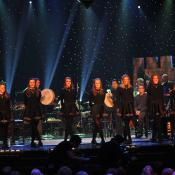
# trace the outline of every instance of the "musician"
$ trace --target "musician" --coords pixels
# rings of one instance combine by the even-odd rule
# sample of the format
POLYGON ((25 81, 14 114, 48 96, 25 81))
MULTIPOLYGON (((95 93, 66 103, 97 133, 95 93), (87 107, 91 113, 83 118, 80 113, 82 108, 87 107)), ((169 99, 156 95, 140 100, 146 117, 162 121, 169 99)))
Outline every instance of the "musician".
POLYGON ((7 148, 8 146, 7 140, 8 138, 8 128, 11 118, 11 114, 10 101, 10 97, 6 90, 6 83, 3 81, 1 81, 0 84, 0 125, 1 131, 0 133, 2 138, 3 144, 3 148, 7 148))
POLYGON ((61 91, 60 97, 61 101, 61 110, 63 113, 65 125, 65 133, 64 140, 67 141, 69 134, 71 137, 74 133, 73 128, 73 123, 74 117, 78 114, 78 110, 76 105, 76 101, 77 95, 76 89, 74 89, 73 83, 71 77, 65 77, 64 81, 64 85, 62 90, 61 91))
POLYGON ((149 113, 150 117, 152 120, 152 140, 155 141, 160 141, 162 140, 161 129, 161 119, 164 114, 164 107, 163 90, 163 86, 161 84, 160 79, 158 74, 153 74, 151 77, 149 87, 148 85, 147 94, 147 100, 149 113))
POLYGON ((171 132, 171 137, 174 141, 175 138, 174 137, 174 129, 175 125, 174 127, 175 123, 175 82, 173 85, 172 91, 170 93, 170 107, 171 111, 170 116, 171 132))
MULTIPOLYGON (((167 80, 169 79, 168 74, 163 74, 161 78, 162 78, 161 83, 162 81, 163 90, 164 106, 165 106, 166 114, 167 115, 169 114, 170 106, 170 92, 172 89, 172 87, 173 83, 167 80)), ((162 129, 163 135, 166 139, 168 137, 167 128, 167 123, 169 119, 168 117, 163 117, 162 120, 162 129)))
POLYGON ((43 144, 41 140, 41 136, 39 131, 38 128, 38 124, 42 117, 41 107, 40 100, 41 96, 41 92, 40 90, 36 88, 36 85, 35 78, 31 78, 29 81, 28 86, 24 91, 24 102, 25 106, 24 115, 24 125, 29 125, 30 123, 31 129, 31 147, 36 147, 35 142, 34 142, 36 138, 38 141, 38 146, 43 146, 43 144))
POLYGON ((122 124, 122 120, 120 115, 119 114, 120 97, 120 88, 118 83, 116 79, 113 79, 111 85, 111 89, 112 97, 114 105, 112 113, 113 129, 113 133, 114 137, 116 135, 121 135, 122 132, 123 134, 122 124))
POLYGON ((148 137, 148 130, 147 132, 148 126, 147 109, 147 94, 145 93, 145 89, 144 84, 140 85, 138 86, 138 90, 139 94, 134 98, 134 104, 136 115, 137 119, 136 117, 137 123, 136 121, 135 127, 136 137, 138 138, 142 137, 143 133, 143 127, 145 131, 145 137, 148 137))
MULTIPOLYGON (((40 86, 41 82, 39 78, 35 78, 35 84, 36 88, 39 92, 40 94, 38 99, 38 103, 40 103, 40 110, 42 111, 42 104, 40 102, 41 94, 40 86)), ((38 130, 41 136, 42 134, 42 118, 41 118, 38 123, 38 130)))
POLYGON ((120 100, 121 98, 120 113, 121 113, 124 124, 124 133, 123 133, 125 141, 130 144, 131 143, 132 143, 130 128, 130 120, 132 120, 135 113, 134 110, 134 104, 133 89, 130 82, 130 77, 126 74, 124 74, 121 79, 120 100))
POLYGON ((104 92, 102 88, 102 83, 100 78, 96 78, 95 80, 94 78, 92 90, 89 97, 89 104, 91 108, 91 112, 94 123, 93 136, 91 144, 97 144, 96 140, 97 134, 98 132, 101 138, 101 142, 102 144, 105 143, 102 127, 101 118, 102 120, 104 109, 104 100, 105 96, 104 92))

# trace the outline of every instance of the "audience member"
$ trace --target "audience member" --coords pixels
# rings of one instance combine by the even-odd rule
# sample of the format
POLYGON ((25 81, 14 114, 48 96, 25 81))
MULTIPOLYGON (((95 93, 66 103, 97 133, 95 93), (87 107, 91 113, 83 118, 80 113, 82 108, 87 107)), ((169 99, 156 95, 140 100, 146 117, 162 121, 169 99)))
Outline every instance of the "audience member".
POLYGON ((72 171, 69 167, 65 166, 62 167, 58 170, 57 175, 72 175, 72 171))
POLYGON ((154 175, 154 172, 152 166, 148 165, 146 165, 142 170, 141 175, 154 175))

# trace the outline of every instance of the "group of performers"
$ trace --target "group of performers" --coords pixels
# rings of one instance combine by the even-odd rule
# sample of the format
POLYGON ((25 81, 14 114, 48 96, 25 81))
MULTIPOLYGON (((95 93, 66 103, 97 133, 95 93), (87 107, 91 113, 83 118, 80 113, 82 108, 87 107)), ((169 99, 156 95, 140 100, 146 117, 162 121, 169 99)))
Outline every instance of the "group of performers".
MULTIPOLYGON (((136 137, 142 137, 144 133, 146 138, 148 135, 148 131, 151 127, 152 133, 152 141, 162 141, 162 133, 167 133, 162 130, 162 120, 167 113, 166 105, 170 105, 170 116, 168 119, 171 124, 172 140, 174 137, 174 128, 175 106, 175 84, 169 85, 168 82, 161 82, 160 78, 158 74, 153 74, 150 79, 149 84, 145 86, 144 81, 137 84, 138 95, 134 96, 134 89, 130 81, 130 77, 126 74, 123 74, 120 85, 116 79, 112 80, 111 85, 111 98, 114 104, 112 108, 110 108, 110 114, 112 117, 113 135, 121 134, 127 143, 131 143, 132 141, 130 129, 130 121, 133 121, 136 137)), ((30 126, 31 130, 31 147, 36 147, 35 140, 38 140, 38 146, 43 146, 41 135, 42 131, 42 120, 43 118, 41 100, 40 80, 36 78, 30 78, 27 88, 23 91, 24 97, 24 103, 25 107, 23 115, 24 131, 26 126, 30 126)), ((100 78, 94 78, 92 89, 89 93, 89 104, 91 111, 91 116, 93 120, 92 144, 97 144, 96 139, 98 132, 101 139, 101 143, 105 142, 103 130, 102 120, 104 116, 103 113, 108 108, 104 102, 106 94, 102 86, 102 82, 100 78)), ((65 127, 65 132, 64 139, 65 141, 74 134, 73 125, 74 117, 78 115, 79 111, 76 104, 77 98, 77 91, 74 87, 71 77, 65 77, 63 87, 60 94, 61 106, 61 113, 62 111, 65 127)), ((7 148, 8 128, 9 124, 11 121, 11 112, 10 97, 6 90, 6 83, 2 81, 0 84, 0 129, 2 130, 1 134, 3 142, 3 146, 7 148)))

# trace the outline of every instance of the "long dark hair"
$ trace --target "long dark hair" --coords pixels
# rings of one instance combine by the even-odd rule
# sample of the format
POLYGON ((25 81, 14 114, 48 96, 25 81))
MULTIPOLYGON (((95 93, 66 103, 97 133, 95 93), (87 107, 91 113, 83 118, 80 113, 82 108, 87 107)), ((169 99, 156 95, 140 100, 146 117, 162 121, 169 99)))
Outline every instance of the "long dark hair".
POLYGON ((6 86, 6 82, 2 81, 0 83, 0 87, 2 85, 5 87, 5 91, 2 95, 6 98, 10 97, 9 96, 7 92, 6 86))
POLYGON ((152 74, 150 80, 149 84, 152 85, 154 85, 153 81, 153 77, 156 76, 158 77, 158 85, 162 84, 161 83, 160 75, 156 73, 154 74, 152 74))
POLYGON ((101 95, 104 95, 104 92, 102 86, 102 82, 100 78, 95 78, 93 81, 92 91, 94 96, 96 96, 98 91, 96 90, 95 85, 95 81, 98 80, 100 81, 101 87, 100 85, 100 90, 99 91, 101 95))
POLYGON ((68 78, 71 82, 70 89, 74 89, 73 82, 72 83, 72 78, 70 77, 65 77, 64 79, 64 83, 63 88, 66 89, 67 89, 66 86, 66 81, 68 78))

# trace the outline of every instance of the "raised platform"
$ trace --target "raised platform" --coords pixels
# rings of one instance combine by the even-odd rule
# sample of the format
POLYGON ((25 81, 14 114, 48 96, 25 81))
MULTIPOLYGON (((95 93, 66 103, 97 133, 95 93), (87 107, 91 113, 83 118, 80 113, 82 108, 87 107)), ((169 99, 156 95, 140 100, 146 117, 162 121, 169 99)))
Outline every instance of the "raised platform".
MULTIPOLYGON (((21 141, 17 141, 7 149, 0 149, 0 155, 4 154, 25 152, 26 151, 42 151, 49 152, 54 149, 54 147, 58 144, 64 140, 62 139, 50 139, 47 138, 43 139, 43 147, 39 147, 33 148, 30 147, 30 140, 26 140, 25 143, 25 144, 21 141)), ((175 144, 175 142, 171 141, 172 140, 165 139, 161 142, 152 142, 150 138, 135 138, 133 135, 132 138, 132 144, 125 145, 128 150, 146 149, 149 149, 157 147, 171 147, 173 148, 175 144)), ((92 138, 82 138, 82 142, 79 148, 80 150, 93 149, 98 149, 100 146, 100 140, 101 142, 100 138, 97 138, 97 141, 99 144, 95 145, 95 146, 91 144, 91 142, 92 138)), ((104 139, 106 142, 110 141, 110 139, 112 138, 108 137, 104 139)), ((166 151, 168 151, 167 149, 166 151)))
MULTIPOLYGON (((30 148, 30 140, 26 140, 26 144, 24 144, 20 141, 16 142, 15 144, 10 146, 10 148, 5 150, 1 149, 0 152, 0 163, 1 161, 0 168, 6 166, 11 166, 15 169, 19 170, 25 173, 30 171, 31 169, 36 167, 42 169, 43 172, 47 172, 48 163, 48 159, 49 153, 53 150, 56 145, 60 143, 64 139, 44 139, 43 142, 44 146, 39 148, 30 148)), ((134 141, 129 145, 125 145, 127 154, 129 154, 132 160, 129 167, 127 171, 136 174, 140 174, 141 168, 146 164, 152 164, 156 162, 161 162, 165 168, 165 166, 170 167, 174 167, 175 143, 169 140, 165 140, 160 143, 151 142, 150 139, 143 138, 137 139, 133 136, 132 140, 134 141)), ((101 144, 95 146, 91 144, 91 138, 82 138, 82 142, 77 153, 84 156, 89 157, 95 157, 97 154, 101 144)), ((109 137, 104 140, 108 142, 111 138, 109 137)), ((96 141, 100 143, 99 137, 96 141)))

